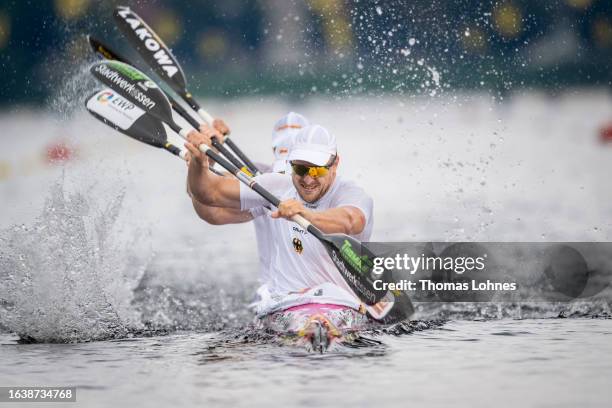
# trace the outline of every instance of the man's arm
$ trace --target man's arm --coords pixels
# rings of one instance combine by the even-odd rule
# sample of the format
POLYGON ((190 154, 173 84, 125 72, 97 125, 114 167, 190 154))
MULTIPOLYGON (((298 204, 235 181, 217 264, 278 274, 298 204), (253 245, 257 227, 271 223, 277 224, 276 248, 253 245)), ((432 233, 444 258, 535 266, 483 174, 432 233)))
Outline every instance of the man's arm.
POLYGON ((292 199, 281 202, 277 210, 271 214, 273 218, 284 218, 289 219, 295 215, 300 214, 323 232, 326 233, 341 233, 349 235, 356 235, 360 233, 364 230, 366 223, 366 218, 364 213, 359 208, 351 206, 345 206, 329 209, 322 211, 314 211, 306 208, 297 200, 292 199))
POLYGON ((193 132, 188 135, 188 141, 184 146, 189 150, 191 157, 188 173, 188 185, 194 199, 206 206, 240 209, 240 190, 239 181, 236 179, 218 176, 214 174, 208 169, 209 163, 207 156, 202 153, 199 149, 200 144, 205 143, 210 137, 210 133, 219 136, 218 131, 208 128, 198 132, 193 132))
MULTIPOLYGON (((207 206, 199 202, 195 199, 188 183, 187 184, 187 193, 191 200, 195 211, 201 219, 212 225, 221 225, 242 223, 250 221, 254 218, 250 211, 241 211, 237 209, 207 206)), ((191 158, 189 152, 187 155, 187 162, 190 163, 191 158)), ((233 177, 229 172, 225 177, 233 177)))
POLYGON ((206 206, 194 199, 192 199, 194 209, 201 219, 212 225, 220 225, 244 223, 250 221, 254 218, 249 210, 243 211, 238 209, 206 206))
POLYGON ((349 235, 356 235, 361 233, 364 229, 366 224, 366 220, 365 216, 361 210, 355 207, 346 206, 320 211, 307 211, 305 218, 315 225, 324 233, 341 233, 349 235))

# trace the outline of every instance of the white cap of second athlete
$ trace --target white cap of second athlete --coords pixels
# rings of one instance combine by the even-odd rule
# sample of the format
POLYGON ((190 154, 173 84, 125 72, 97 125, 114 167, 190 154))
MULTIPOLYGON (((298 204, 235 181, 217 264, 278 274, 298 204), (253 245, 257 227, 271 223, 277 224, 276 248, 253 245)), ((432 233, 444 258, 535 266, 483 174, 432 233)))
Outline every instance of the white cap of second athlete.
POLYGON ((273 172, 282 172, 287 170, 287 155, 292 148, 297 134, 301 129, 309 125, 309 121, 301 114, 293 112, 289 112, 275 123, 272 135, 272 146, 274 150, 275 161, 273 165, 273 172))

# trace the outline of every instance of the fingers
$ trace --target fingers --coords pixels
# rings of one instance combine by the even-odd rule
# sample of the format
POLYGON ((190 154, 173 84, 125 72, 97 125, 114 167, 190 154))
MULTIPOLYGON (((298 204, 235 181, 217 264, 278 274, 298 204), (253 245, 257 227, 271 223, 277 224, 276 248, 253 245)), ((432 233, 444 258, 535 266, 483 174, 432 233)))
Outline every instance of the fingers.
POLYGON ((202 153, 198 147, 191 143, 187 141, 184 145, 188 151, 190 159, 189 164, 193 162, 203 167, 208 167, 208 161, 207 156, 202 153))
POLYGON ((196 147, 191 143, 187 142, 184 145, 188 151, 189 156, 193 159, 197 159, 199 157, 197 156, 202 156, 202 152, 196 147))
POLYGON ((221 132, 220 132, 215 128, 209 126, 203 123, 200 127, 200 133, 204 136, 210 140, 214 137, 219 141, 223 141, 223 136, 221 132))
POLYGON ((280 203, 277 210, 271 214, 271 218, 281 218, 290 219, 296 215, 304 213, 304 208, 302 204, 296 200, 290 199, 292 200, 287 200, 280 203))
POLYGON ((215 119, 213 122, 213 127, 219 132, 223 135, 227 135, 230 133, 230 129, 224 121, 220 119, 215 119))
POLYGON ((299 214, 301 212, 294 209, 287 209, 283 214, 284 218, 290 219, 291 218, 294 216, 299 214))
POLYGON ((187 140, 195 146, 198 147, 202 144, 206 144, 207 146, 212 147, 212 143, 211 138, 208 134, 200 132, 196 130, 193 130, 189 132, 187 136, 187 140))

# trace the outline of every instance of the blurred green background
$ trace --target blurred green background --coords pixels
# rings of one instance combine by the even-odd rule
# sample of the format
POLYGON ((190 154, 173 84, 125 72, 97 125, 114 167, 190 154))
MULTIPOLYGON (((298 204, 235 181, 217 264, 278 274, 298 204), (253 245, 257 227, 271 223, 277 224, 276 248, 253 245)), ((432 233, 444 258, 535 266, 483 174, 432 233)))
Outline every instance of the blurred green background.
POLYGON ((130 49, 114 25, 111 12, 116 5, 128 5, 149 23, 168 44, 184 67, 193 91, 200 94, 231 97, 245 95, 273 93, 303 99, 313 94, 328 94, 341 97, 358 94, 398 93, 435 95, 448 90, 485 90, 500 96, 516 88, 544 88, 551 91, 576 85, 609 86, 611 82, 612 32, 612 2, 604 0, 557 0, 452 1, 276 0, 104 1, 82 0, 2 0, 0 4, 0 43, 2 78, 0 85, 0 104, 44 103, 56 81, 54 74, 92 58, 84 39, 85 34, 92 33, 125 53, 130 49))

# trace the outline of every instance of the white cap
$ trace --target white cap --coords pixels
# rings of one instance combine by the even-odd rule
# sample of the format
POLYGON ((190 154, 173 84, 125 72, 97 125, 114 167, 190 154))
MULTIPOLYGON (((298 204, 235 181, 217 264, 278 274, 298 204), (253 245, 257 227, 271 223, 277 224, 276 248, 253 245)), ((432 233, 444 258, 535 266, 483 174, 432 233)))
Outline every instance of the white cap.
POLYGON ((274 160, 272 171, 276 173, 283 172, 287 172, 289 168, 287 158, 293 144, 293 140, 291 138, 287 138, 276 146, 274 151, 275 161, 274 160))
POLYGON ((290 112, 275 123, 272 135, 272 147, 275 148, 281 144, 285 145, 288 143, 287 139, 290 139, 292 145, 296 134, 303 128, 309 126, 309 121, 302 115, 294 112, 290 112))
POLYGON ((287 156, 293 147, 296 135, 301 129, 308 126, 309 124, 308 120, 302 115, 294 112, 290 112, 275 123, 272 135, 272 146, 274 150, 275 160, 273 164, 273 172, 284 172, 288 170, 287 156))
POLYGON ((294 145, 289 154, 288 161, 298 160, 308 162, 318 166, 323 166, 328 164, 332 156, 337 155, 337 148, 335 136, 331 134, 323 127, 319 125, 313 125, 304 128, 297 134, 294 145))

